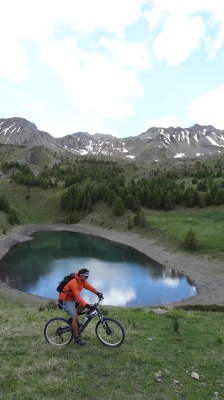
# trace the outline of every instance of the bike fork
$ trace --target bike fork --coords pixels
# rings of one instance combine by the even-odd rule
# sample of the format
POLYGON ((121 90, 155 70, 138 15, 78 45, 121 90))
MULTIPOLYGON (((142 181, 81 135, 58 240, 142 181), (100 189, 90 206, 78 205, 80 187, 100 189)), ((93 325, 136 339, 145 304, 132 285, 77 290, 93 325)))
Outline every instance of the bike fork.
POLYGON ((105 322, 102 318, 101 322, 105 331, 107 334, 108 335, 110 335, 112 333, 110 328, 107 323, 108 322, 105 322))

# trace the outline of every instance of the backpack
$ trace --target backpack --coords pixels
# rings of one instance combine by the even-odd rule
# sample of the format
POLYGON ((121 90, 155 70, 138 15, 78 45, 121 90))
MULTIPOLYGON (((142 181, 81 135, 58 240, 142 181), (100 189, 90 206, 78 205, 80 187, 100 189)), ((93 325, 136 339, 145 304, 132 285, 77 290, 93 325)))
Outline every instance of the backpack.
POLYGON ((75 278, 75 273, 71 273, 71 274, 65 276, 62 281, 58 282, 59 283, 56 289, 58 292, 62 292, 65 285, 74 278, 75 278))

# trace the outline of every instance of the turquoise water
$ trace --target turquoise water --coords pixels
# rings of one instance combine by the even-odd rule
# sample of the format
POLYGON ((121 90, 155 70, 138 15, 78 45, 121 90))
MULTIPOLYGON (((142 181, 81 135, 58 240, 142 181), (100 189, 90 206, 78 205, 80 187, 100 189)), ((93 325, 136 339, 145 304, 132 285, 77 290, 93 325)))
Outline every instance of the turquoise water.
MULTIPOLYGON (((0 261, 0 279, 10 286, 32 294, 56 299, 58 294, 56 290, 57 284, 65 275, 85 267, 90 270, 89 282, 99 291, 104 293, 104 304, 127 306, 149 306, 169 303, 185 299, 196 294, 195 288, 186 277, 172 269, 162 266, 131 247, 122 245, 94 236, 65 231, 61 232, 37 232, 32 235, 32 240, 15 245, 0 261)), ((90 292, 83 290, 81 296, 89 303, 96 302, 96 296, 90 292)))

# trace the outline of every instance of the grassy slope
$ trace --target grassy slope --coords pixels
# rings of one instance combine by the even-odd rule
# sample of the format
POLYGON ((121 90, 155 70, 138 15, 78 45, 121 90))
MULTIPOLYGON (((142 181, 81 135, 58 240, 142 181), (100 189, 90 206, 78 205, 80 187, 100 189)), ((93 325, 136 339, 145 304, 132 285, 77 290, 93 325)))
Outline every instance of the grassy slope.
POLYGON ((204 253, 212 253, 215 255, 223 255, 224 249, 224 206, 218 207, 209 207, 201 209, 195 208, 188 208, 176 210, 170 212, 156 211, 151 211, 147 212, 147 219, 150 229, 159 231, 160 236, 162 233, 165 240, 171 245, 179 247, 189 229, 192 229, 195 233, 200 247, 200 251, 204 253))
MULTIPOLYGON (((181 244, 189 228, 194 230, 200 246, 199 252, 204 253, 208 253, 222 257, 224 250, 224 205, 217 207, 209 207, 201 209, 197 208, 193 208, 177 209, 169 212, 144 209, 147 221, 147 227, 140 230, 142 235, 147 236, 155 236, 172 247, 181 249, 181 244)), ((62 193, 62 189, 56 188, 45 190, 38 188, 32 188, 28 191, 27 186, 17 185, 6 180, 0 180, 0 194, 4 193, 7 197, 11 206, 17 210, 20 218, 21 224, 32 223, 49 223, 61 222, 65 217, 65 213, 60 210, 60 198, 62 193), (29 199, 26 198, 29 194, 29 199)), ((94 206, 94 212, 88 215, 88 221, 95 223, 117 229, 118 225, 127 230, 127 222, 130 212, 126 212, 125 216, 121 218, 115 218, 105 204, 94 206)), ((5 226, 7 230, 12 228, 6 224, 6 216, 0 213, 0 227, 5 226)))
POLYGON ((54 188, 48 190, 44 190, 40 188, 32 188, 31 187, 29 191, 27 186, 18 185, 14 183, 9 183, 9 180, 2 180, 0 183, 0 193, 5 195, 8 199, 11 207, 14 207, 18 213, 21 223, 21 224, 32 223, 43 223, 60 221, 63 215, 60 209, 60 199, 62 192, 62 190, 54 188), (29 199, 27 199, 27 195, 29 195, 29 199))
POLYGON ((88 341, 88 345, 79 347, 73 343, 63 348, 57 348, 46 343, 43 334, 44 326, 47 320, 58 315, 64 316, 63 311, 46 310, 41 312, 36 308, 23 306, 0 298, 1 337, 1 356, 0 373, 1 387, 0 398, 6 400, 16 399, 21 400, 55 400, 68 397, 80 400, 95 400, 108 399, 131 400, 148 399, 152 400, 207 399, 224 399, 224 336, 223 332, 224 314, 194 311, 171 310, 165 314, 157 315, 145 309, 124 309, 105 307, 106 314, 120 321, 125 328, 126 336, 125 342, 118 348, 108 348, 99 343, 94 333, 95 321, 91 322, 84 334, 84 338, 88 341), (173 318, 177 318, 179 326, 179 333, 174 333, 173 324, 173 318), (162 382, 155 382, 155 375, 160 370, 162 374, 162 382), (199 381, 190 376, 192 372, 199 373, 199 381))

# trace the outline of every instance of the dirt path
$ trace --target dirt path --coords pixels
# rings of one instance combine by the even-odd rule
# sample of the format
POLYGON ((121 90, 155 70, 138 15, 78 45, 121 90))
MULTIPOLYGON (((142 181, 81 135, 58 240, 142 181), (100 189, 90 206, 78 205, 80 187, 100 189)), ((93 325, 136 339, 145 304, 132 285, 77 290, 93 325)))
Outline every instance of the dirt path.
MULTIPOLYGON (((192 298, 179 302, 179 304, 199 304, 203 305, 210 304, 224 305, 224 263, 218 260, 214 260, 206 256, 200 257, 182 253, 172 253, 168 249, 157 244, 156 240, 147 240, 130 231, 126 232, 118 232, 98 227, 95 227, 84 224, 67 225, 63 224, 59 224, 45 225, 41 224, 39 225, 34 225, 18 226, 6 235, 0 234, 0 259, 8 252, 11 247, 17 243, 31 239, 31 233, 38 231, 57 231, 64 230, 94 235, 116 242, 130 246, 150 257, 152 259, 169 268, 179 271, 189 278, 195 285, 198 291, 198 295, 192 298)), ((4 296, 28 305, 39 305, 50 300, 22 292, 11 288, 0 282, 0 293, 4 296)))

